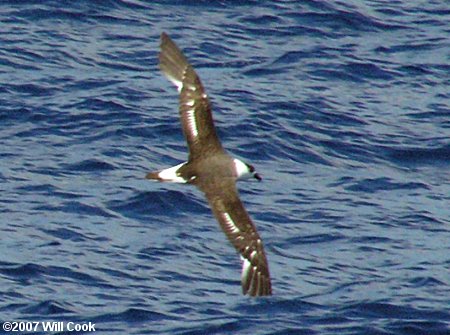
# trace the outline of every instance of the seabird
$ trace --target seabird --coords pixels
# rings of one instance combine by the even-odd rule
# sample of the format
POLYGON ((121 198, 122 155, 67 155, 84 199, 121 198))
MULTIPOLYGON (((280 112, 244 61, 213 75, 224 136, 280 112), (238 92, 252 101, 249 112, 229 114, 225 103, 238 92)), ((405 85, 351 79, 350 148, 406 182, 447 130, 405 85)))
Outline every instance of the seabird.
POLYGON ((189 154, 188 161, 167 169, 148 173, 145 178, 160 181, 192 184, 199 188, 205 195, 214 214, 226 236, 239 253, 243 262, 241 280, 243 295, 247 294, 251 296, 266 296, 272 294, 271 283, 268 264, 261 239, 250 217, 242 204, 235 184, 237 180, 254 178, 260 181, 261 177, 255 171, 253 166, 230 156, 223 148, 217 134, 213 121, 210 102, 199 77, 182 52, 164 31, 161 35, 161 50, 159 56, 160 67, 165 76, 177 87, 180 95, 179 100, 179 110, 183 132, 188 146, 189 154))

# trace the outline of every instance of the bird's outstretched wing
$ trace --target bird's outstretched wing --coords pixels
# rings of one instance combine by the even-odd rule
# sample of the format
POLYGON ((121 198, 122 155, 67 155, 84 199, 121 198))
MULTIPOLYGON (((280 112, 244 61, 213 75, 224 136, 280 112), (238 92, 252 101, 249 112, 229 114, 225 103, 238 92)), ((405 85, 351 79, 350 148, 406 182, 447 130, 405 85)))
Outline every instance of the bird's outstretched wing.
POLYGON ((181 51, 166 33, 161 33, 161 50, 159 55, 160 67, 165 76, 177 87, 180 94, 179 104, 179 108, 183 132, 188 144, 190 160, 206 153, 216 151, 223 150, 215 129, 211 111, 211 105, 200 79, 181 51))
POLYGON ((240 254, 243 262, 241 279, 243 293, 252 296, 265 296, 272 295, 271 282, 268 265, 261 238, 243 205, 239 197, 234 181, 228 178, 221 180, 217 180, 206 185, 197 185, 205 194, 212 210, 222 229, 229 240, 240 254))

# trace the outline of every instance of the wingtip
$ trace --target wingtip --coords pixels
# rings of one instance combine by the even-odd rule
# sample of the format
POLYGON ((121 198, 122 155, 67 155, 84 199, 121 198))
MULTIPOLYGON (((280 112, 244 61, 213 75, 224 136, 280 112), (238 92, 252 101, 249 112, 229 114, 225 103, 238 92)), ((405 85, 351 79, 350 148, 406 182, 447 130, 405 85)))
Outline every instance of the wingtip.
POLYGON ((244 259, 243 263, 242 276, 242 290, 244 295, 248 295, 252 297, 270 296, 272 293, 271 282, 270 275, 250 263, 250 261, 244 259))
POLYGON ((188 60, 173 40, 164 31, 161 34, 160 46, 159 59, 159 64, 160 68, 164 74, 177 88, 180 93, 183 84, 183 77, 187 67, 189 66, 188 60))
POLYGON ((160 48, 161 48, 165 45, 171 41, 171 39, 167 33, 163 32, 162 32, 160 36, 160 48))
POLYGON ((169 37, 167 33, 163 32, 162 32, 160 36, 161 41, 163 41, 167 39, 169 39, 169 37))
POLYGON ((262 278, 262 277, 258 280, 260 282, 256 283, 252 283, 249 287, 246 287, 242 286, 242 290, 244 295, 247 295, 251 297, 264 297, 271 296, 272 292, 270 280, 269 278, 262 278))

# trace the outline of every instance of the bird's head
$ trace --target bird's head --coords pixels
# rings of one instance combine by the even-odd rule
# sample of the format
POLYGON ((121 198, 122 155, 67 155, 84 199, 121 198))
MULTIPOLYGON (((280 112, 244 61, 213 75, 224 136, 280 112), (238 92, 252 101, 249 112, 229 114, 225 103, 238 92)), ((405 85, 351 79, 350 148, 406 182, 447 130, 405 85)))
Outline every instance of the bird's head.
POLYGON ((255 179, 261 182, 262 178, 258 173, 256 173, 254 166, 251 165, 243 162, 240 160, 235 158, 233 161, 234 162, 235 172, 236 176, 238 180, 251 179, 255 179))

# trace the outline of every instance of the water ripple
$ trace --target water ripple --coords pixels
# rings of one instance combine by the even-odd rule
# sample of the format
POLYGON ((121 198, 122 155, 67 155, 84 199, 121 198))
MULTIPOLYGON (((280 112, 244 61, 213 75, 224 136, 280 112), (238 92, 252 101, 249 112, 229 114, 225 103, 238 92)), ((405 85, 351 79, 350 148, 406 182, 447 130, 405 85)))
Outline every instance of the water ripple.
POLYGON ((447 334, 450 321, 448 310, 449 183, 450 175, 448 64, 448 8, 441 2, 400 1, 344 2, 307 1, 257 2, 215 1, 104 1, 48 2, 6 0, 0 3, 0 141, 0 235, 0 310, 4 320, 35 320, 95 322, 98 334, 447 334), (224 147, 255 166, 265 179, 261 183, 238 183, 241 197, 264 242, 273 279, 274 297, 255 300, 240 296, 240 261, 218 226, 202 194, 190 186, 154 183, 144 179, 146 172, 177 164, 188 156, 179 121, 177 92, 158 70, 159 35, 164 30, 181 46, 198 72, 212 102, 214 117, 224 147))

